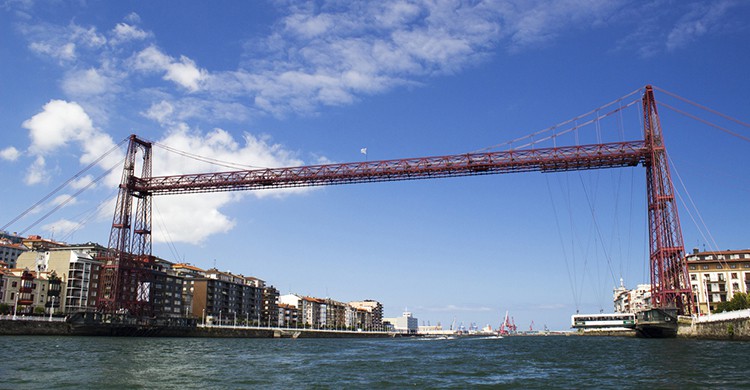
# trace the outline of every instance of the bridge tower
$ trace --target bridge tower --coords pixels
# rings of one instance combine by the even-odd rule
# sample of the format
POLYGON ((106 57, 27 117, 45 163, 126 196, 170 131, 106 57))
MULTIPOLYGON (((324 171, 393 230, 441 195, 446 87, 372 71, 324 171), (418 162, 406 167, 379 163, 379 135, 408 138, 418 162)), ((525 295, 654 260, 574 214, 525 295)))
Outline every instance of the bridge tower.
POLYGON ((651 281, 653 306, 661 308, 676 308, 678 314, 687 315, 695 312, 694 297, 690 288, 681 230, 667 156, 652 86, 647 85, 642 99, 643 111, 644 138, 648 151, 645 162, 646 172, 648 204, 648 215, 651 281))
POLYGON ((151 269, 153 264, 151 230, 151 193, 137 189, 136 182, 152 176, 152 144, 131 135, 127 151, 110 234, 107 253, 102 268, 97 304, 100 310, 109 313, 119 313, 140 316, 150 315, 153 310, 151 293, 152 282, 151 269), (135 176, 138 151, 142 153, 140 178, 135 176), (134 211, 133 207, 133 199, 138 200, 134 211))

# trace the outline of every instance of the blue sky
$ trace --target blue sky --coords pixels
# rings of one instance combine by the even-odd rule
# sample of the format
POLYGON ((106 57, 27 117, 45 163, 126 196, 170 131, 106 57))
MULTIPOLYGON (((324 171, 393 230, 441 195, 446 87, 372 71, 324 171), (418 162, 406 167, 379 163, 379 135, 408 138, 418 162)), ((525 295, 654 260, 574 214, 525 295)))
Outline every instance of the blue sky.
MULTIPOLYGON (((364 160, 359 150, 366 147, 368 160, 463 153, 501 144, 575 117, 650 83, 748 122, 750 88, 750 7, 743 1, 401 1, 253 2, 39 1, 0 1, 0 174, 0 221, 3 225, 132 133, 179 150, 255 168, 364 160)), ((538 173, 329 187, 268 192, 165 196, 154 200, 155 255, 263 278, 283 291, 346 300, 373 298, 384 303, 386 316, 397 316, 406 307, 424 322, 498 324, 507 309, 523 329, 533 320, 538 327, 567 328, 571 312, 611 311, 611 289, 621 276, 628 286, 646 282, 645 169, 641 168, 542 175, 538 173)), ((688 207, 678 204, 687 248, 747 249, 748 142, 662 108, 662 124, 670 156, 684 189, 675 176, 677 190, 688 207)), ((122 150, 103 159, 64 190, 7 229, 21 232, 58 203, 67 204, 28 232, 70 242, 107 242, 120 167, 71 201, 69 196, 118 163, 122 150)), ((154 174, 193 173, 228 169, 188 160, 157 146, 154 150, 154 174)), ((641 132, 636 108, 600 125, 608 137, 637 140, 641 132)), ((697 114, 747 137, 748 129, 703 112, 697 114)), ((676 107, 682 102, 657 91, 656 98, 676 107)), ((572 133, 559 144, 576 144, 572 133)))

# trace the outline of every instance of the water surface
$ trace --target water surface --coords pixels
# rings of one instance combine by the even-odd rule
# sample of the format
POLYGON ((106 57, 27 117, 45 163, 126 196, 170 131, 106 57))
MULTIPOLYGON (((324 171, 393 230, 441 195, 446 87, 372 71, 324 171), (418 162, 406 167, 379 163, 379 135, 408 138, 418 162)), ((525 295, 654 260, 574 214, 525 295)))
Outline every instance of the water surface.
POLYGON ((704 387, 733 388, 747 386, 747 343, 738 342, 667 339, 662 340, 600 337, 507 337, 503 339, 467 339, 444 340, 409 339, 216 339, 188 338, 121 338, 33 336, 2 336, 0 340, 2 359, 0 366, 0 388, 24 389, 28 388, 167 389, 200 388, 214 389, 245 388, 530 388, 688 388, 704 387))

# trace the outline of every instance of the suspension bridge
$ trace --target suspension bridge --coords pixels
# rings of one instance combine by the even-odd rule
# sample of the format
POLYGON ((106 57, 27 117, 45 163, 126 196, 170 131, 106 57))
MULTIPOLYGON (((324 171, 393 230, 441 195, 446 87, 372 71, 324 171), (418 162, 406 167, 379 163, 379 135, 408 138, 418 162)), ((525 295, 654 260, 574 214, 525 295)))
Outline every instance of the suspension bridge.
POLYGON ((105 313, 129 313, 139 316, 152 316, 153 306, 149 293, 154 257, 152 253, 152 197, 157 196, 196 193, 267 190, 271 189, 427 179, 527 172, 545 173, 643 166, 646 171, 646 177, 650 277, 653 308, 641 318, 643 323, 657 334, 663 330, 665 321, 676 321, 677 315, 690 315, 696 312, 695 300, 689 283, 685 260, 685 252, 673 185, 653 87, 646 86, 596 110, 593 120, 585 114, 547 129, 506 143, 507 150, 493 151, 484 150, 453 155, 329 164, 159 176, 152 176, 152 142, 130 135, 105 259, 99 283, 98 308, 105 313), (571 145, 558 145, 561 136, 620 112, 631 105, 641 108, 642 135, 637 139, 571 145), (536 147, 542 141, 552 142, 552 147, 536 147))

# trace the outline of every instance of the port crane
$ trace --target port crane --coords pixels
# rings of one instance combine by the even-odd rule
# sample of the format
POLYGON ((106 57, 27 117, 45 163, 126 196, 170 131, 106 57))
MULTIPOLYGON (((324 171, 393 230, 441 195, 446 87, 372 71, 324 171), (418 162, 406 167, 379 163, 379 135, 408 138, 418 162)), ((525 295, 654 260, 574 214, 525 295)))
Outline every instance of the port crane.
POLYGON ((151 200, 153 196, 198 193, 255 190, 425 179, 524 172, 556 172, 625 167, 641 165, 646 168, 648 206, 649 258, 653 305, 658 308, 675 308, 680 315, 694 312, 693 295, 689 286, 684 256, 684 248, 671 177, 652 86, 646 86, 641 99, 643 120, 643 139, 621 142, 475 153, 427 157, 345 163, 162 176, 152 177, 152 144, 134 135, 130 136, 108 244, 109 251, 105 257, 99 286, 98 303, 100 310, 110 313, 125 312, 137 315, 150 315, 153 308, 149 298, 153 263, 152 248, 151 200), (141 156, 141 171, 138 176, 135 171, 139 152, 141 156))

